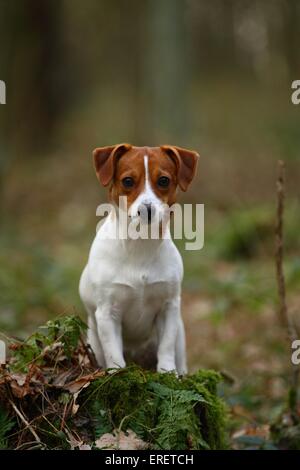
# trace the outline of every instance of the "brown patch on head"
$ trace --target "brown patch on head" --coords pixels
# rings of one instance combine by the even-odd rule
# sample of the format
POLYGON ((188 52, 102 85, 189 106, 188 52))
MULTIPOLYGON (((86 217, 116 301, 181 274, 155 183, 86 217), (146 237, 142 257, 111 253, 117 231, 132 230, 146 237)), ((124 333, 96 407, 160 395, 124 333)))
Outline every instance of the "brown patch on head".
POLYGON ((118 205, 120 196, 127 196, 127 207, 129 208, 131 205, 143 190, 145 186, 145 176, 144 157, 146 149, 142 147, 131 147, 133 148, 129 151, 121 158, 116 166, 113 184, 110 189, 110 199, 118 205), (128 187, 124 184, 127 178, 132 179, 132 186, 128 187))
POLYGON ((173 159, 159 147, 149 149, 149 158, 148 162, 149 174, 149 180, 152 189, 158 198, 164 203, 170 206, 175 203, 176 199, 176 195, 178 182, 177 175, 177 168, 175 163, 173 159), (160 184, 161 178, 166 178, 169 180, 169 184, 165 186, 160 184))
POLYGON ((160 148, 171 157, 175 161, 177 169, 178 183, 180 187, 183 191, 186 191, 191 183, 194 177, 196 172, 199 155, 197 152, 189 150, 176 146, 165 145, 160 148))
POLYGON ((114 176, 116 165, 120 157, 133 147, 129 144, 119 144, 119 145, 97 148, 93 151, 94 165, 97 177, 103 186, 108 186, 112 180, 114 176))

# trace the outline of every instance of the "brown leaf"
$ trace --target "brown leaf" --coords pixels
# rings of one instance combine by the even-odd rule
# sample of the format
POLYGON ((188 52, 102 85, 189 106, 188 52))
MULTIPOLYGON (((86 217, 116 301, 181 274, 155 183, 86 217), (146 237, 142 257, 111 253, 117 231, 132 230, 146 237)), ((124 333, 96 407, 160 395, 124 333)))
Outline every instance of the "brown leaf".
POLYGON ((55 377, 52 383, 53 386, 60 388, 64 387, 67 382, 71 383, 70 379, 76 377, 76 373, 80 372, 78 371, 80 370, 76 367, 74 367, 74 368, 66 370, 64 370, 55 377))
POLYGON ((83 445, 79 445, 79 450, 91 450, 91 446, 87 444, 81 444, 83 445))
POLYGON ((114 430, 113 434, 107 433, 103 435, 98 439, 96 440, 95 445, 100 449, 125 450, 143 450, 149 448, 149 444, 137 437, 137 435, 130 429, 125 432, 114 430))
POLYGON ((268 425, 264 425, 260 426, 247 426, 242 428, 238 430, 232 435, 233 439, 236 439, 243 436, 257 436, 265 439, 269 439, 270 435, 270 426, 268 425))
POLYGON ((77 399, 79 395, 83 389, 88 387, 90 384, 90 382, 86 382, 81 388, 81 389, 74 393, 73 398, 72 414, 75 415, 77 412, 79 408, 79 406, 76 402, 77 399))
POLYGON ((14 381, 16 382, 18 386, 23 387, 26 382, 27 374, 21 373, 13 373, 9 375, 9 377, 10 381, 14 381))
POLYGON ((102 370, 96 370, 95 372, 88 374, 77 379, 64 385, 64 389, 69 391, 72 394, 74 394, 81 390, 87 383, 89 386, 89 383, 99 377, 103 376, 107 373, 106 372, 102 370))
POLYGON ((22 398, 29 394, 32 395, 40 392, 41 387, 45 382, 44 377, 39 368, 35 365, 31 365, 27 374, 23 373, 12 373, 6 372, 2 377, 1 383, 7 383, 10 387, 14 395, 18 398, 22 398))
POLYGON ((18 398, 22 398, 29 394, 29 389, 25 387, 21 386, 18 385, 17 381, 13 380, 10 383, 10 385, 13 395, 18 398))

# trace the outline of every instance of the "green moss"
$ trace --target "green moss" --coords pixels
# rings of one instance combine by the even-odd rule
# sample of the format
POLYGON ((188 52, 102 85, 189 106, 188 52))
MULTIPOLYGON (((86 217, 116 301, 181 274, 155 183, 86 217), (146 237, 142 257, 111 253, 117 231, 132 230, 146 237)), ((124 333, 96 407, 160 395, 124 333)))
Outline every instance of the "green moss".
POLYGON ((198 371, 196 374, 179 379, 173 374, 161 374, 143 370, 136 366, 132 366, 104 377, 100 377, 91 384, 84 393, 81 399, 82 404, 93 418, 95 438, 116 428, 125 431, 130 428, 140 437, 151 444, 155 449, 220 449, 226 447, 225 430, 225 410, 223 402, 217 395, 217 384, 221 378, 215 371, 198 371))
MULTIPOLYGON (((35 428, 42 440, 44 448, 66 448, 70 446, 68 438, 70 430, 85 442, 91 445, 105 433, 117 430, 126 431, 130 429, 155 449, 181 450, 188 449, 221 449, 226 447, 225 430, 226 411, 222 400, 218 397, 217 386, 221 378, 217 372, 208 370, 200 371, 193 375, 178 378, 172 373, 163 374, 143 369, 135 365, 114 371, 103 371, 103 375, 96 372, 89 360, 89 356, 81 340, 86 325, 76 317, 66 316, 49 322, 27 340, 13 347, 12 354, 5 371, 7 386, 12 386, 11 391, 13 396, 13 386, 16 375, 9 375, 17 370, 27 374, 27 378, 14 397, 16 407, 23 410, 28 421, 34 420, 35 428), (60 382, 67 375, 69 383, 86 378, 76 393, 60 382), (74 414, 72 410, 75 402, 79 407, 74 414)), ((32 438, 28 430, 24 433, 24 423, 18 422, 24 440, 23 445, 29 445, 32 438)), ((6 401, 7 389, 4 381, 0 387, 0 403, 6 401)), ((12 448, 15 444, 13 438, 9 443, 12 448)), ((12 416, 16 410, 11 408, 12 416)))

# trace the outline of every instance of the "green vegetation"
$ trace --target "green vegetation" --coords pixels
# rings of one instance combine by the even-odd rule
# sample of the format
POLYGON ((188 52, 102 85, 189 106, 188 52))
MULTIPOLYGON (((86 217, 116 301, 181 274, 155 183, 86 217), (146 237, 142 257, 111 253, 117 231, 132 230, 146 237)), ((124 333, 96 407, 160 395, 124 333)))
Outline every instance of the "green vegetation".
MULTIPOLYGON (((299 46, 300 0, 264 2, 177 0, 116 2, 101 0, 63 2, 45 2, 37 9, 34 2, 2 2, 0 20, 0 71, 8 89, 7 102, 0 110, 0 339, 10 335, 21 340, 31 334, 38 326, 60 315, 76 315, 86 319, 78 294, 78 282, 95 230, 97 205, 107 200, 106 192, 99 187, 92 166, 92 151, 95 147, 127 141, 135 145, 158 145, 168 143, 197 150, 200 154, 199 170, 187 194, 179 193, 178 201, 205 204, 205 247, 199 252, 185 252, 183 242, 178 244, 183 257, 185 270, 182 307, 187 336, 188 363, 191 373, 203 368, 221 371, 230 380, 218 386, 231 411, 230 429, 233 446, 267 448, 275 444, 284 447, 299 446, 293 437, 292 445, 286 438, 290 433, 297 437, 296 422, 281 425, 280 418, 285 409, 289 385, 290 353, 277 314, 277 295, 274 264, 274 238, 276 175, 277 159, 285 160, 287 171, 284 222, 284 264, 289 312, 299 332, 300 287, 300 207, 299 203, 300 107, 291 103, 292 81, 299 78, 300 62, 299 46), (125 28, 135 17, 138 28, 125 28)), ((35 362, 40 368, 50 356, 59 359, 58 364, 73 368, 74 364, 59 344, 52 351, 47 339, 34 336, 13 353, 21 375, 29 373, 23 361, 35 362), (47 356, 39 357, 40 340, 47 351, 47 356)), ((33 425, 44 428, 48 445, 69 448, 71 439, 46 400, 53 427, 43 419, 43 427, 37 409, 33 425)), ((70 406, 68 391, 52 390, 57 416, 70 406)), ((99 430, 111 428, 111 422, 103 420, 99 430)), ((91 428, 85 441, 91 442, 95 437, 91 428)), ((24 436, 30 441, 35 438, 27 428, 24 436)), ((185 405, 196 410, 198 405, 191 401, 185 405)), ((171 398, 177 401, 177 388, 171 398)))
MULTIPOLYGON (((28 372, 30 367, 34 364, 41 367, 45 365, 49 359, 48 355, 52 353, 55 349, 55 345, 59 345, 65 355, 68 359, 72 359, 72 355, 77 346, 80 339, 86 328, 86 326, 79 317, 66 316, 61 318, 48 321, 45 326, 40 327, 39 331, 33 334, 25 341, 14 345, 10 366, 13 371, 28 372)), ((55 357, 58 355, 55 352, 55 357)))
POLYGON ((104 434, 131 430, 151 448, 160 449, 221 449, 227 446, 225 426, 227 413, 223 401, 218 397, 217 388, 221 378, 217 371, 201 370, 191 375, 179 379, 173 373, 163 374, 144 370, 134 365, 115 371, 101 371, 93 369, 88 352, 82 341, 82 335, 85 330, 85 325, 78 317, 66 316, 50 321, 24 342, 11 345, 12 354, 7 366, 0 375, 0 422, 1 428, 0 443, 2 447, 25 447, 32 444, 32 433, 35 438, 34 444, 42 448, 70 448, 76 437, 77 441, 94 447, 97 440, 104 434), (7 404, 7 397, 8 392, 11 397, 7 404))
POLYGON ((83 399, 94 419, 94 427, 95 437, 99 437, 104 432, 112 432, 115 428, 124 430, 129 429, 133 430, 139 437, 148 442, 156 449, 220 449, 226 447, 225 434, 225 409, 223 403, 217 396, 217 384, 220 380, 220 376, 213 371, 199 371, 195 374, 178 380, 174 374, 161 374, 142 370, 135 365, 110 376, 106 376, 96 379, 83 395, 83 399))
MULTIPOLYGON (((274 211, 272 207, 253 207, 246 210, 233 210, 225 216, 220 212, 206 210, 205 247, 201 252, 187 252, 180 241, 179 247, 184 259, 185 271, 183 297, 183 311, 187 334, 187 348, 191 372, 204 368, 221 371, 225 370, 234 376, 234 384, 226 383, 219 386, 223 396, 232 411, 230 430, 233 436, 238 429, 254 428, 277 421, 284 411, 288 386, 287 368, 289 364, 288 352, 285 347, 285 333, 280 329, 276 311, 277 292, 274 271, 273 246, 274 211), (242 248, 250 237, 252 249, 245 254, 242 248)), ((46 250, 41 238, 20 239, 19 232, 23 233, 23 222, 17 230, 8 226, 1 236, 0 267, 1 306, 0 323, 1 332, 22 338, 35 329, 42 320, 52 318, 59 313, 77 313, 85 319, 84 311, 78 296, 78 280, 88 252, 87 233, 93 233, 92 221, 85 230, 69 232, 67 244, 51 242, 46 250), (85 246, 78 251, 78 246, 85 246)), ((296 322, 300 276, 298 202, 288 202, 285 218, 285 269, 289 301, 292 306, 291 312, 296 322)), ((40 340, 35 334, 29 338, 21 349, 15 351, 15 368, 21 366, 23 359, 43 361, 39 354, 39 348, 42 343, 44 348, 61 335, 52 328, 48 338, 46 329, 39 329, 40 340)), ((111 431, 111 422, 106 422, 103 418, 90 433, 89 440, 99 437, 99 426, 111 431)), ((248 436, 243 436, 236 441, 238 446, 246 446, 248 436)), ((273 445, 270 436, 258 445, 273 445)), ((93 414, 93 406, 104 409, 98 402, 90 407, 93 414)), ((196 409, 195 402, 190 402, 189 406, 196 409)), ((52 445, 58 445, 55 438, 52 445)), ((261 439, 256 435, 257 442, 261 439)))
POLYGON ((3 410, 0 405, 0 450, 7 449, 8 447, 8 440, 7 436, 14 426, 15 425, 15 421, 9 416, 7 412, 3 410))

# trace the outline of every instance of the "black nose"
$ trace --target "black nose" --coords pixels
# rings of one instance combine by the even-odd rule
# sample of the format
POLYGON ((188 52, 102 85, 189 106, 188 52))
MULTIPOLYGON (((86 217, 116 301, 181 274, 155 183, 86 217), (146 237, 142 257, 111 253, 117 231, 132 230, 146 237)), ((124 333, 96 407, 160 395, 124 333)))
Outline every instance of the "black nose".
POLYGON ((152 210, 154 213, 154 208, 152 208, 151 204, 145 204, 145 206, 147 214, 147 219, 148 223, 150 223, 152 218, 152 210))
POLYGON ((138 212, 138 215, 142 217, 146 221, 150 224, 153 217, 154 217, 155 211, 155 207, 150 204, 152 203, 147 203, 142 205, 138 212))

